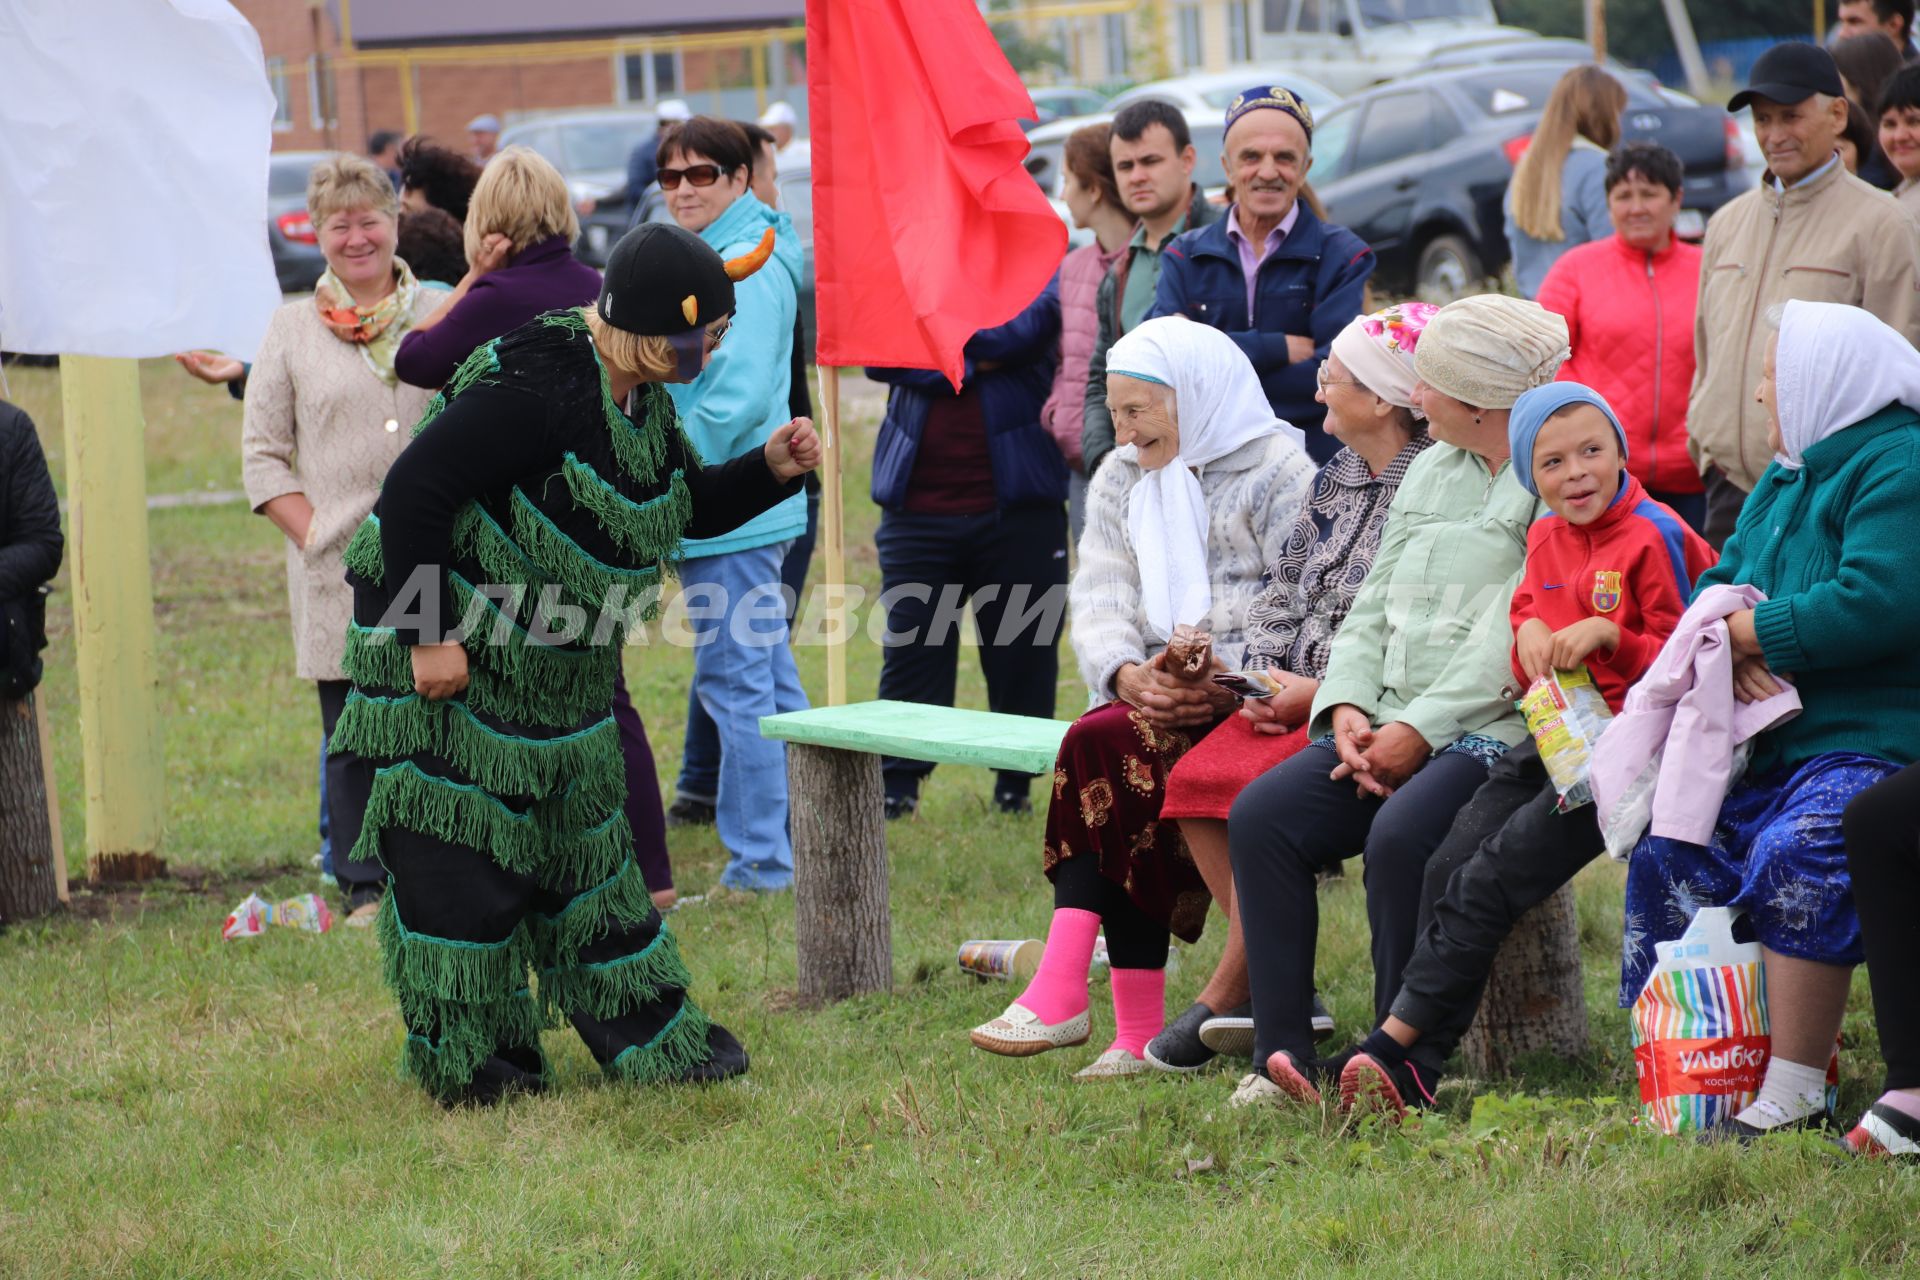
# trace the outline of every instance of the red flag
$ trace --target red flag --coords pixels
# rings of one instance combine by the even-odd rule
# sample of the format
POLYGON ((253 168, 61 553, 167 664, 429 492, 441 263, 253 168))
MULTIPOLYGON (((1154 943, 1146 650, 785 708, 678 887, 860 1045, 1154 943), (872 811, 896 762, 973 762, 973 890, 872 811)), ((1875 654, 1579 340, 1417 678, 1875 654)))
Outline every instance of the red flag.
POLYGON ((806 0, 819 362, 824 365, 871 365, 939 369, 958 387, 963 369, 962 347, 975 332, 1010 320, 1039 294, 1065 254, 1066 227, 1022 166, 1029 148, 1017 121, 1036 115, 1030 95, 1007 62, 973 0, 806 0))

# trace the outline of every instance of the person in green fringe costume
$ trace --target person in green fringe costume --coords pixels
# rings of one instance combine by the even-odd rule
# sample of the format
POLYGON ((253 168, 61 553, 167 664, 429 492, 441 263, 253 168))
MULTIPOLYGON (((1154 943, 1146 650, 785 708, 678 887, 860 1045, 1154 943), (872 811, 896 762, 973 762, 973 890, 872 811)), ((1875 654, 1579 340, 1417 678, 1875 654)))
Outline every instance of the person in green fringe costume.
POLYGON ((609 1077, 643 1082, 720 1080, 747 1069, 745 1049, 688 998, 689 973, 642 880, 623 810, 624 777, 610 701, 626 631, 656 612, 662 580, 684 538, 721 534, 794 493, 821 453, 811 422, 795 418, 758 451, 705 467, 683 435, 663 382, 692 380, 724 332, 734 305, 734 284, 764 262, 772 243, 731 263, 679 228, 649 224, 628 233, 612 253, 597 306, 549 313, 475 350, 428 408, 346 556, 356 601, 344 666, 354 686, 330 744, 373 775, 358 856, 377 856, 392 878, 376 927, 406 1029, 404 1069, 443 1103, 484 1102, 549 1083, 539 1032, 570 1021, 609 1077))

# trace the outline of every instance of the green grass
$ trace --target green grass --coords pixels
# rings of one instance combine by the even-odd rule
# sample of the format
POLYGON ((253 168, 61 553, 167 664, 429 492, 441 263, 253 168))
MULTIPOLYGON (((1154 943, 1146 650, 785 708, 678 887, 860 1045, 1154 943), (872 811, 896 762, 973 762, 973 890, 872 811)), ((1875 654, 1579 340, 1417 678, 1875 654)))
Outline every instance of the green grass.
MULTIPOLYGON (((1442 1113, 1405 1133, 1302 1114, 1229 1112, 1229 1074, 1084 1087, 1066 1079, 1090 1050, 1005 1061, 971 1050, 964 1030, 999 1011, 1012 990, 958 975, 952 950, 968 936, 1041 936, 1050 908, 1038 869, 1039 819, 995 816, 985 773, 941 768, 916 820, 892 827, 895 993, 814 1011, 796 1009, 791 899, 784 896, 691 906, 674 915, 703 1003, 748 1043, 755 1065, 746 1080, 711 1090, 610 1088, 571 1035, 549 1035, 561 1090, 488 1113, 446 1115, 394 1074, 400 1031, 365 932, 220 942, 223 913, 251 888, 282 896, 310 888, 318 714, 311 688, 293 678, 278 535, 238 505, 151 513, 168 769, 167 857, 206 876, 161 883, 141 896, 78 895, 74 913, 0 933, 0 1277, 907 1275, 1804 1276, 1914 1274, 1912 1172, 1844 1161, 1805 1138, 1750 1152, 1698 1149, 1637 1130, 1625 1018, 1612 1004, 1620 913, 1619 870, 1597 866, 1579 884, 1594 1051, 1582 1061, 1533 1063, 1522 1076, 1444 1092, 1442 1113)), ((145 371, 152 490, 238 487, 236 406, 173 370, 145 371)), ((1358 1032, 1371 996, 1359 868, 1324 889, 1319 977, 1346 1031, 1358 1032)), ((70 628, 66 597, 56 596, 47 692, 71 864, 85 864, 70 628)), ((629 654, 628 675, 669 781, 676 765, 690 651, 657 642, 629 654)), ((865 470, 874 413, 863 400, 847 471, 853 580, 876 587, 865 470)), ((1844 1108, 1858 1108, 1878 1074, 1862 982, 1848 1017, 1844 1108)), ((710 835, 673 835, 682 892, 712 884, 722 857, 710 835)), ((14 369, 13 392, 58 443, 56 375, 14 369)), ((1219 929, 1182 955, 1169 1000, 1184 1002, 1217 955, 1219 929)), ((879 654, 863 637, 850 653, 854 696, 872 694, 879 654)), ((965 659, 962 703, 985 705, 976 664, 965 659)), ((822 650, 800 653, 808 688, 823 690, 822 650)), ((1095 981, 1096 1036, 1110 1026, 1105 982, 1095 981)), ((1060 713, 1084 696, 1065 660, 1060 713)))

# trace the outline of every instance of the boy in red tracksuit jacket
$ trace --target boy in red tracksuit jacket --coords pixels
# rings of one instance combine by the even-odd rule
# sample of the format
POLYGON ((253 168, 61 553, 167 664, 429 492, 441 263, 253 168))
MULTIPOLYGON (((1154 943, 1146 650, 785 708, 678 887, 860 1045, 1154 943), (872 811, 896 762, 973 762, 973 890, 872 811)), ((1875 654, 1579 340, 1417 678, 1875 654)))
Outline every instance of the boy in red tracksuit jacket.
MULTIPOLYGON (((1512 664, 1523 689, 1551 669, 1572 671, 1584 664, 1611 710, 1618 714, 1626 691, 1649 667, 1687 607, 1694 581, 1718 559, 1711 547, 1664 504, 1653 499, 1625 469, 1625 432, 1602 397, 1578 383, 1561 383, 1531 409, 1555 405, 1531 432, 1510 430, 1515 478, 1547 503, 1552 512, 1530 526, 1523 579, 1513 595, 1510 614, 1515 639, 1512 664)), ((1533 419, 1515 407, 1512 422, 1525 425, 1533 419)))
MULTIPOLYGON (((1617 713, 1627 690, 1652 663, 1687 607, 1694 580, 1717 559, 1709 545, 1626 472, 1626 433, 1603 397, 1580 383, 1556 383, 1524 393, 1511 410, 1509 433, 1514 477, 1552 510, 1530 527, 1525 567, 1510 610, 1515 636, 1512 664, 1522 689, 1547 671, 1587 667, 1610 708, 1617 713)), ((1320 1064, 1321 1078, 1338 1077, 1341 1106, 1398 1113, 1430 1102, 1442 1066, 1472 1021, 1495 955, 1520 916, 1553 894, 1605 848, 1591 805, 1564 812, 1534 742, 1528 738, 1498 760, 1426 867, 1421 933, 1387 1018, 1364 1041, 1320 1064)))

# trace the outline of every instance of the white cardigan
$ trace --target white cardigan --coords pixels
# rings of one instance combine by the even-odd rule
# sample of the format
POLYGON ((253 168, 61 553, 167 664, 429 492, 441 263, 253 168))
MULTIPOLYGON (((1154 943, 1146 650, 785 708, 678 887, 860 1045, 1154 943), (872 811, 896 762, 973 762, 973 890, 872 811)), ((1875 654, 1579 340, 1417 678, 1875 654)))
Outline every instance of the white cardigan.
MULTIPOLYGON (((1240 665, 1250 607, 1262 589, 1266 566, 1277 560, 1311 488, 1316 465, 1298 445, 1278 434, 1254 442, 1196 470, 1210 514, 1207 553, 1213 591, 1213 607, 1201 625, 1213 635, 1214 651, 1230 668, 1240 665)), ((1078 546, 1078 563, 1069 590, 1073 644, 1094 705, 1114 698, 1113 677, 1123 665, 1145 661, 1166 646, 1168 638, 1152 630, 1140 601, 1139 551, 1132 546, 1127 527, 1127 503, 1144 472, 1114 453, 1103 460, 1087 490, 1085 528, 1078 546)))

